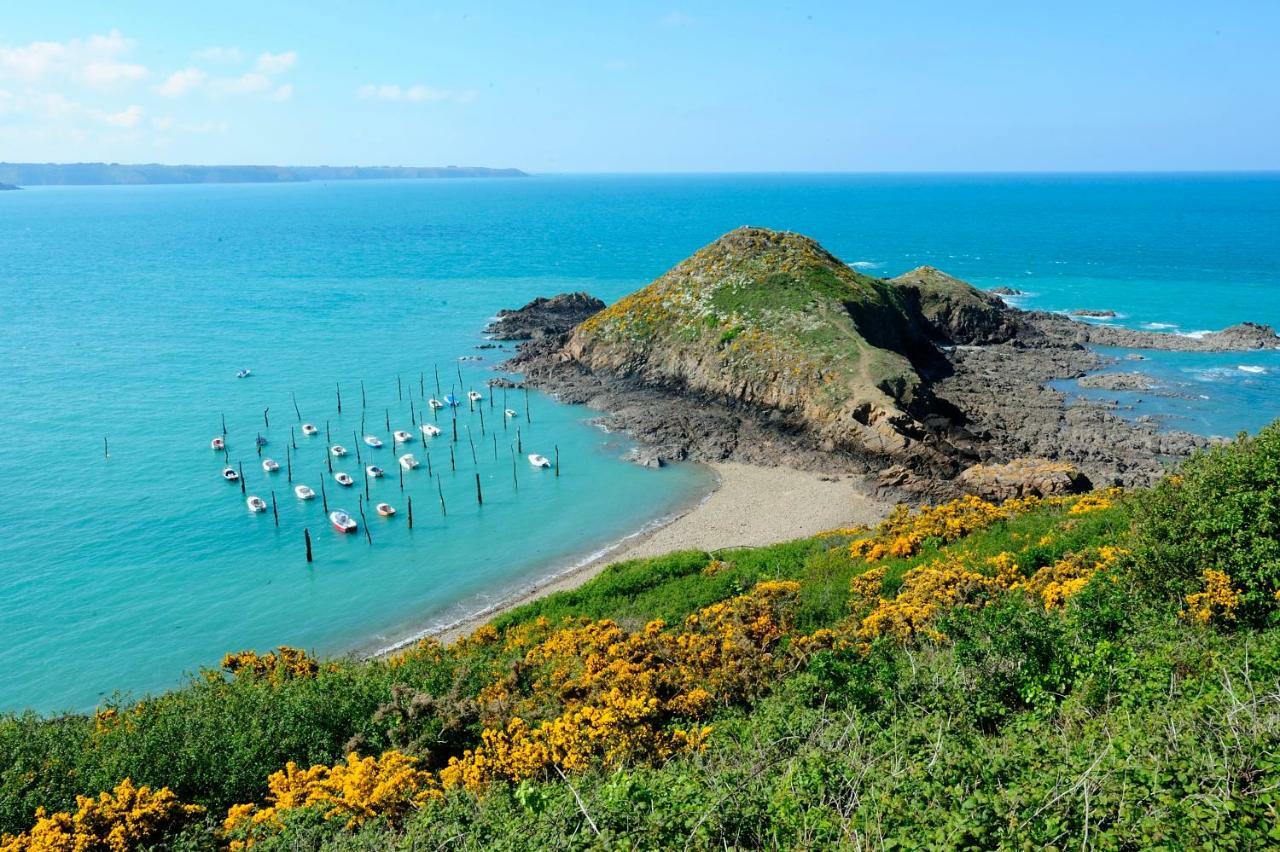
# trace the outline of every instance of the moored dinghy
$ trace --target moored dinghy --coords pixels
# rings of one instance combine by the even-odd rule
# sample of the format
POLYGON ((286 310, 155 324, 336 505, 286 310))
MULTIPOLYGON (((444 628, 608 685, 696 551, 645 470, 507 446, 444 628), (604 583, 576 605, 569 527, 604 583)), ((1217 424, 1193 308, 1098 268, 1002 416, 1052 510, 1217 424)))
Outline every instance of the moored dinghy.
POLYGON ((467 395, 469 401, 474 402, 480 401, 483 398, 481 393, 474 390, 470 390, 467 395))
POLYGON ((529 461, 533 466, 541 468, 551 468, 551 462, 545 457, 536 453, 532 453, 527 456, 529 461))
POLYGON ((294 492, 298 499, 305 500, 310 500, 314 498, 315 492, 308 485, 300 484, 294 487, 294 492))
POLYGON ((362 441, 368 446, 372 448, 380 448, 383 446, 383 442, 376 435, 365 435, 362 441))
POLYGON ((354 481, 350 475, 342 471, 334 472, 334 478, 337 483, 345 487, 350 487, 354 481))
POLYGON ((398 430, 393 433, 395 441, 399 443, 405 443, 413 441, 413 434, 404 430, 398 430))
POLYGON ((404 470, 412 470, 419 467, 419 463, 412 454, 405 454, 400 456, 398 462, 404 470))
POLYGON ((396 515, 396 509, 387 503, 378 503, 375 508, 379 515, 385 517, 390 517, 396 515))
POLYGON ((249 511, 255 513, 266 512, 267 505, 263 499, 257 496, 249 496, 246 501, 247 506, 249 511))
POLYGON ((304 423, 301 428, 303 435, 312 436, 318 434, 318 429, 314 424, 308 423, 304 423))
POLYGON ((425 436, 432 437, 439 436, 441 433, 441 429, 437 426, 433 424, 424 424, 420 427, 422 432, 425 436))
POLYGON ((338 509, 331 512, 329 516, 332 525, 338 532, 345 533, 354 533, 358 528, 357 522, 344 510, 338 509))
POLYGON ((370 478, 380 478, 384 476, 385 472, 382 468, 376 465, 370 465, 366 467, 366 472, 370 478))
POLYGON ((221 476, 227 481, 234 482, 239 480, 239 476, 235 468, 228 466, 223 469, 221 476))
POLYGON ((221 451, 225 449, 225 440, 221 437, 216 437, 211 440, 210 445, 211 449, 217 451, 221 451))
POLYGON ((331 454, 336 457, 341 457, 347 455, 347 449, 341 445, 333 445, 330 450, 331 454))
POLYGON ((262 467, 265 472, 271 473, 278 472, 281 466, 274 460, 266 457, 262 462, 262 467))
POLYGON ((428 404, 431 409, 436 410, 440 409, 444 407, 444 403, 434 397, 428 400, 428 404))
POLYGON ((512 418, 518 416, 518 412, 513 409, 508 408, 504 410, 505 417, 512 418))
POLYGON ((444 400, 445 404, 451 407, 456 407, 460 405, 460 400, 453 394, 452 393, 445 395, 444 400))

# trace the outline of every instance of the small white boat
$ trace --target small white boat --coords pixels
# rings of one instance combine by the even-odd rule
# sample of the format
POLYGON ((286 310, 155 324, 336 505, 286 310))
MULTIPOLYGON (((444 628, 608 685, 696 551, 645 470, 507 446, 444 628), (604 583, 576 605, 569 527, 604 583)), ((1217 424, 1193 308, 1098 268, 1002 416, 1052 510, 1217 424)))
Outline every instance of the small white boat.
POLYGON ((366 466, 366 472, 370 478, 380 478, 384 476, 385 472, 382 468, 375 465, 366 466))
POLYGON ((390 517, 396 515, 396 509, 387 503, 378 503, 375 508, 379 515, 385 517, 390 517))
POLYGON ((434 410, 440 409, 444 407, 444 403, 439 400, 435 398, 430 398, 428 402, 429 407, 434 410))
POLYGON ((221 451, 225 449, 225 440, 221 437, 216 437, 211 440, 210 445, 211 449, 217 451, 221 451))
POLYGON ((433 424, 424 424, 420 427, 422 432, 425 436, 432 437, 439 436, 441 433, 441 429, 437 426, 433 424))
POLYGON ((249 511, 255 513, 266 512, 267 505, 263 499, 257 496, 249 496, 246 501, 247 506, 249 511))
POLYGON ((530 463, 534 466, 540 468, 551 468, 551 462, 545 457, 536 453, 532 453, 527 456, 530 463))
POLYGON ((393 433, 394 440, 399 443, 405 443, 413 441, 413 434, 404 430, 398 430, 393 433))
POLYGON ((341 445, 333 445, 330 450, 331 454, 336 457, 339 457, 347 455, 347 449, 341 445))
POLYGON ((474 402, 480 401, 483 398, 481 393, 474 390, 468 391, 467 397, 469 401, 474 402))
POLYGON ((305 500, 309 500, 314 499, 315 493, 313 489, 306 485, 300 484, 294 487, 294 492, 298 499, 305 500))
POLYGON ((308 423, 303 423, 301 429, 303 434, 307 436, 313 436, 318 434, 318 429, 314 424, 308 423))
POLYGON ((230 482, 234 482, 239 480, 239 476, 235 468, 228 466, 223 469, 221 476, 226 480, 230 482))
POLYGON ((335 481, 340 485, 346 487, 350 487, 354 481, 350 475, 344 472, 338 471, 333 474, 335 481))
POLYGON ((246 368, 239 370, 236 374, 236 378, 244 378, 249 377, 252 373, 251 369, 246 368))
POLYGON ((338 532, 345 533, 352 533, 356 532, 358 528, 358 524, 348 513, 340 509, 331 512, 329 516, 332 525, 338 532))
POLYGON ((411 454, 404 454, 398 458, 399 465, 405 470, 412 470, 419 467, 419 463, 415 457, 411 454))
POLYGON ((505 417, 512 418, 518 416, 518 412, 513 409, 508 408, 504 410, 505 417))
POLYGON ((262 462, 262 467, 265 472, 271 473, 278 472, 281 466, 274 460, 266 457, 262 462))
POLYGON ((383 442, 376 435, 365 435, 362 441, 368 446, 372 448, 380 448, 383 446, 383 442))

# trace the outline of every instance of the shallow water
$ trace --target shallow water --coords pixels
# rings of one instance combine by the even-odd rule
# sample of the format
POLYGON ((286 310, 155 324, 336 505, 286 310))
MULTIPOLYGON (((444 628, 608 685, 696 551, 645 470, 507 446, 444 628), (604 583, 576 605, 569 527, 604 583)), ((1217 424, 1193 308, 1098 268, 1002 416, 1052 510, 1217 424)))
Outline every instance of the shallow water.
MULTIPOLYGON (((869 274, 892 275, 926 262, 987 287, 1004 284, 1026 290, 1031 308, 1116 308, 1125 324, 1163 323, 1188 332, 1244 321, 1280 322, 1280 179, 1246 176, 758 176, 540 177, 522 180, 199 186, 39 188, 0 196, 0 278, 6 334, 0 335, 0 501, 11 519, 0 557, 0 709, 90 707, 106 692, 164 689, 229 650, 287 643, 330 654, 391 640, 490 602, 700 496, 711 480, 695 466, 649 471, 618 461, 627 443, 586 423, 593 413, 532 394, 523 452, 561 450, 563 476, 535 470, 518 456, 512 485, 513 422, 503 431, 500 407, 460 414, 460 440, 433 439, 431 453, 449 515, 424 469, 406 475, 403 497, 390 448, 372 452, 389 474, 370 491, 401 509, 393 521, 367 514, 374 544, 329 530, 320 506, 295 500, 285 472, 264 474, 252 442, 260 430, 270 438, 265 453, 284 464, 295 393, 302 414, 351 448, 361 427, 360 380, 366 388, 365 428, 387 440, 386 409, 393 428, 409 428, 409 397, 420 407, 419 378, 430 396, 438 363, 442 386, 480 387, 500 353, 473 349, 489 316, 540 294, 582 289, 611 300, 641 285, 722 232, 746 223, 806 232, 869 274), (220 460, 207 446, 226 414, 232 461, 243 461, 249 493, 276 497, 281 519, 247 513, 239 488, 219 480, 220 460), (302 528, 315 537, 316 563, 304 564, 302 528), (475 472, 481 473, 485 506, 475 505, 475 472), (407 496, 414 497, 415 529, 407 530, 407 496), (335 382, 342 385, 343 416, 336 413, 335 382)), ((1188 377, 1208 400, 1154 402, 1173 425, 1218 434, 1257 428, 1275 416, 1280 365, 1272 353, 1228 357, 1157 352, 1133 367, 1188 377)), ((318 489, 327 472, 324 438, 299 438, 293 479, 318 489)), ((355 511, 357 495, 326 481, 330 502, 355 511)), ((353 457, 337 467, 360 474, 353 457)))

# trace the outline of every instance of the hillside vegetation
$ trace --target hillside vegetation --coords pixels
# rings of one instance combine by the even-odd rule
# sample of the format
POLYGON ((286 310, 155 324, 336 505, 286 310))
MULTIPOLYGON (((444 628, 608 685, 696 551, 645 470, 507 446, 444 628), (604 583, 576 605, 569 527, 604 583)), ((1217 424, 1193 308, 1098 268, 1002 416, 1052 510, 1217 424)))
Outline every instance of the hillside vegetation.
POLYGON ((1152 490, 986 503, 972 497, 917 511, 900 510, 874 529, 851 529, 761 549, 683 553, 615 565, 583 587, 526 605, 446 648, 430 641, 385 662, 316 661, 293 649, 233 654, 182 689, 136 702, 117 700, 88 715, 0 719, 0 849, 216 848, 299 849, 817 847, 983 849, 1265 848, 1280 843, 1280 424, 1260 433, 1194 458, 1152 490))

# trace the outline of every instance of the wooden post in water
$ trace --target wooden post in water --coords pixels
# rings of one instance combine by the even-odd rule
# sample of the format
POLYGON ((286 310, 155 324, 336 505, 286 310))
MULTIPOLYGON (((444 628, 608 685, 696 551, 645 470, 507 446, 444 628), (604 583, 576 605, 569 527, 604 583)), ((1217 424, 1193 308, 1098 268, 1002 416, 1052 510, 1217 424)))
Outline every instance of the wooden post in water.
POLYGON ((365 386, 363 380, 360 381, 361 392, 362 412, 366 409, 367 405, 366 396, 365 386))
POLYGON ((475 444, 474 443, 469 426, 467 426, 467 431, 472 457, 473 455, 473 465, 478 467, 478 462, 476 456, 475 444))
POLYGON ((454 411, 452 422, 452 442, 456 443, 458 439, 457 436, 457 428, 456 408, 454 411))
POLYGON ((265 408, 264 409, 263 415, 264 419, 264 428, 269 430, 269 416, 268 418, 269 411, 269 407, 265 408))
POLYGON ((399 484, 402 495, 404 491, 404 469, 403 465, 400 465, 397 459, 397 466, 399 469, 399 484))
POLYGON ((440 478, 437 475, 437 484, 440 506, 441 506, 442 516, 447 517, 447 511, 440 478))
POLYGON ((428 475, 429 477, 433 476, 432 463, 431 461, 430 450, 425 451, 425 452, 428 469, 428 475))
POLYGON ((415 407, 411 396, 410 400, 410 404, 411 426, 417 426, 415 407))
POLYGON ((456 461, 454 449, 451 444, 450 448, 450 464, 452 472, 456 472, 456 461))
POLYGON ((483 411, 483 405, 479 409, 480 420, 480 424, 482 432, 482 437, 485 433, 485 427, 483 411))
POLYGON ((478 505, 483 505, 483 499, 481 487, 481 479, 478 471, 475 475, 476 492, 478 505))
POLYGON ((286 448, 287 474, 287 480, 291 485, 292 481, 291 450, 287 445, 286 448))
POLYGON ((329 419, 325 421, 326 444, 331 445, 330 423, 329 419))
POLYGON ((522 454, 523 452, 521 430, 517 427, 517 434, 516 451, 522 454))
POLYGON ((221 414, 222 429, 222 433, 224 437, 224 439, 227 434, 227 429, 225 419, 225 413, 221 414))
POLYGON ((496 433, 492 436, 493 440, 494 456, 495 461, 499 460, 498 459, 498 453, 497 438, 496 433))
POLYGON ((385 426, 388 432, 392 431, 391 430, 389 419, 389 407, 385 411, 385 426))
POLYGON ((360 433, 363 434, 367 433, 366 419, 364 413, 362 412, 360 427, 360 433))
POLYGON ((336 383, 337 403, 337 410, 338 414, 342 414, 342 404, 340 387, 340 383, 336 383))
POLYGON ((367 468, 363 469, 364 475, 364 481, 365 499, 368 500, 370 496, 369 491, 369 476, 367 468))
POLYGON ((262 446, 261 435, 259 432, 255 440, 255 443, 257 451, 257 454, 260 458, 262 455, 262 446))
POLYGON ((397 383, 398 397, 399 401, 403 401, 403 391, 401 377, 398 373, 397 375, 397 383))
POLYGON ((291 441, 292 447, 295 451, 297 449, 296 438, 296 431, 295 427, 291 426, 291 441))
POLYGON ((372 545, 372 540, 371 535, 363 507, 364 503, 362 499, 358 497, 358 507, 361 518, 361 524, 364 530, 367 541, 369 545, 372 545))
POLYGON ((529 398, 529 391, 526 383, 524 389, 524 394, 526 414, 526 421, 531 424, 531 418, 529 398))
POLYGON ((291 396, 298 422, 301 422, 302 419, 296 398, 296 393, 291 390, 291 396))
POLYGON ((322 473, 321 483, 322 503, 324 513, 328 516, 329 510, 327 500, 327 494, 325 486, 325 479, 322 473))
POLYGON ((420 372, 420 398, 425 399, 425 377, 424 372, 420 372))
POLYGON ((432 366, 434 366, 435 383, 437 397, 440 395, 440 385, 438 368, 438 364, 432 366))
POLYGON ((277 503, 274 490, 271 491, 272 504, 272 508, 275 525, 278 529, 279 525, 279 520, 277 503))
POLYGON ((333 472, 333 461, 332 463, 333 456, 331 448, 326 448, 326 456, 329 473, 332 474, 333 472))
POLYGON ((104 459, 109 459, 109 449, 108 440, 105 435, 103 440, 104 452, 104 459))
POLYGON ((411 495, 407 498, 408 504, 407 512, 408 518, 408 527, 411 531, 413 528, 413 510, 412 497, 411 495))
POLYGON ((514 449, 512 451, 512 464, 513 482, 514 490, 518 492, 518 480, 517 476, 516 453, 514 449))
POLYGON ((363 464, 360 448, 360 444, 361 442, 357 433, 353 432, 353 439, 357 457, 358 464, 363 464))
POLYGON ((245 480, 243 472, 243 468, 242 463, 238 462, 238 469, 239 479, 242 495, 247 494, 246 489, 245 480))
POLYGON ((455 364, 456 373, 458 380, 458 387, 460 388, 464 386, 464 383, 461 374, 460 369, 460 365, 457 361, 455 364))
POLYGON ((313 563, 312 544, 311 536, 308 528, 304 528, 304 536, 306 555, 306 560, 308 564, 313 563))
POLYGON ((560 475, 560 459, 559 454, 558 445, 554 445, 555 455, 555 476, 557 479, 560 475))
POLYGON ((503 387, 503 406, 504 410, 502 419, 504 431, 507 431, 507 420, 506 411, 508 407, 507 398, 507 388, 503 387))

